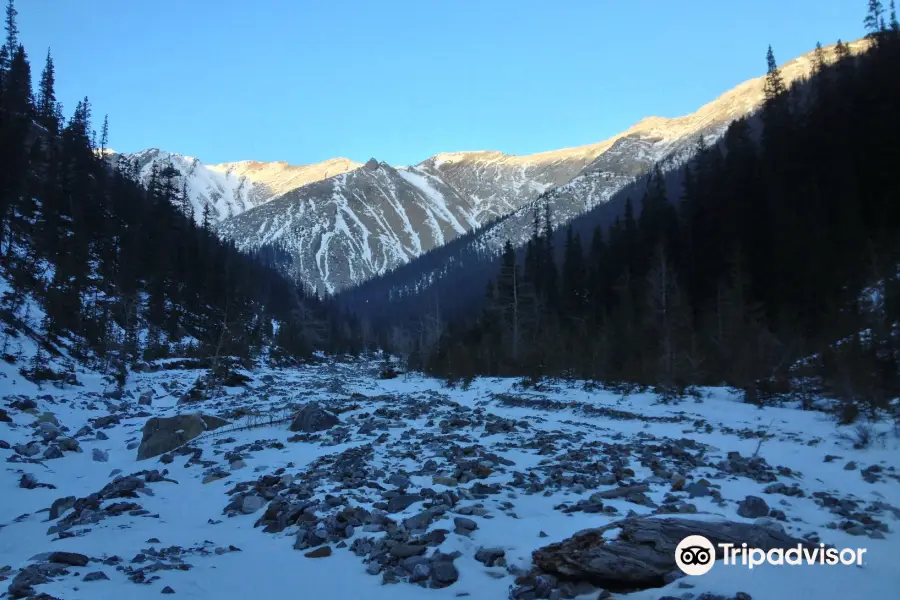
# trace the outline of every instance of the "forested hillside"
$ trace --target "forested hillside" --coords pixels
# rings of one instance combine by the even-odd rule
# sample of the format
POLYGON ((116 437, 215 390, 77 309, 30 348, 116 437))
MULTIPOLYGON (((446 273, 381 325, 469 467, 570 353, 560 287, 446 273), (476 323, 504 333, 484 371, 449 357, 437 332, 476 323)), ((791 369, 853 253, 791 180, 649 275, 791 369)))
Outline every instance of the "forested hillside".
MULTIPOLYGON (((7 325, 2 348, 6 360, 27 362, 36 377, 43 358, 18 355, 16 336, 27 330, 47 353, 56 354, 63 348, 72 358, 99 362, 122 377, 135 362, 176 354, 214 360, 227 356, 249 359, 269 350, 284 358, 307 358, 314 349, 348 349, 349 332, 335 311, 289 282, 274 267, 275 253, 261 252, 252 257, 219 240, 205 224, 198 225, 172 205, 182 191, 173 185, 173 172, 154 171, 146 188, 140 184, 132 163, 124 161, 114 170, 102 158, 108 146, 109 128, 105 116, 98 136, 88 97, 79 102, 67 120, 54 92, 55 70, 48 50, 35 95, 32 91, 31 65, 25 49, 18 41, 15 7, 10 2, 6 15, 6 42, 0 50, 0 182, 0 268, 9 285, 3 300, 3 317, 7 325), (40 323, 29 324, 30 299, 36 299, 44 316, 40 323)), ((44 368, 42 377, 55 376, 44 368)))
POLYGON ((839 42, 833 62, 818 48, 816 74, 809 80, 786 86, 769 48, 766 102, 758 115, 732 123, 721 143, 707 147, 701 138, 697 155, 680 172, 666 177, 658 168, 651 172, 640 196, 627 198, 622 213, 609 228, 597 227, 588 240, 570 229, 560 249, 549 204, 534 216, 534 232, 522 257, 508 244, 498 272, 486 290, 485 308, 476 317, 433 324, 435 345, 416 343, 422 336, 405 335, 413 365, 450 378, 487 374, 544 376, 573 375, 605 381, 657 386, 667 393, 681 393, 687 385, 725 383, 742 388, 751 402, 792 389, 801 359, 804 371, 820 373, 828 392, 880 406, 897 393, 898 239, 900 186, 895 171, 900 149, 894 144, 900 125, 896 111, 900 103, 900 35, 894 14, 870 25, 871 49, 855 57, 839 42))

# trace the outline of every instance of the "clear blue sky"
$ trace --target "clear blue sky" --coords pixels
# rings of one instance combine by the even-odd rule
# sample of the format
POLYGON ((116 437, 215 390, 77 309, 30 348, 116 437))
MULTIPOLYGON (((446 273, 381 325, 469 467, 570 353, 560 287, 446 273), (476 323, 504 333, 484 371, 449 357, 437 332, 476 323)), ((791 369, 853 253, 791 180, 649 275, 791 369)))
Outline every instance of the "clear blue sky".
POLYGON ((861 37, 866 0, 387 0, 31 0, 17 0, 20 30, 37 78, 47 49, 51 46, 57 69, 57 92, 69 116, 78 98, 89 95, 97 121, 109 113, 112 149, 129 152, 152 146, 195 156, 208 163, 250 159, 309 163, 341 155, 361 162, 373 157, 398 165, 416 163, 440 151, 491 149, 512 153, 528 153, 600 141, 648 115, 676 116, 690 112, 742 81, 764 73, 766 45, 771 43, 779 63, 810 50, 818 40, 825 44, 861 37))

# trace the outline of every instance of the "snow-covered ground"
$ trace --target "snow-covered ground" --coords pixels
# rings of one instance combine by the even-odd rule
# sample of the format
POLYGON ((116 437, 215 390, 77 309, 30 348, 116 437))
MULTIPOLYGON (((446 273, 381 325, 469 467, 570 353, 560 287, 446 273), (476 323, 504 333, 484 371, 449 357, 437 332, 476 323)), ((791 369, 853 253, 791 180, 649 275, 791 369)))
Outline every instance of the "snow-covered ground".
MULTIPOLYGON (((756 600, 804 597, 828 600, 895 597, 900 586, 898 569, 900 498, 898 439, 890 428, 867 449, 852 449, 853 428, 839 428, 824 414, 784 408, 758 408, 740 403, 725 390, 705 390, 703 400, 660 405, 652 394, 621 395, 568 382, 539 392, 519 389, 513 379, 479 379, 467 390, 445 388, 439 381, 413 375, 380 381, 374 362, 334 362, 293 369, 256 371, 250 387, 229 389, 227 397, 179 406, 178 399, 200 373, 179 370, 132 374, 123 397, 105 397, 101 376, 80 371, 81 387, 40 389, 0 362, 0 410, 0 459, 0 578, 3 591, 26 566, 47 564, 48 552, 66 551, 90 557, 87 566, 44 570, 48 580, 34 589, 65 600, 155 598, 166 588, 183 598, 439 599, 464 596, 474 600, 507 598, 519 575, 531 569, 531 551, 584 529, 606 525, 633 513, 710 514, 750 523, 736 511, 748 494, 764 498, 787 532, 838 546, 867 549, 863 566, 791 566, 746 568, 717 566, 707 575, 676 580, 664 587, 611 596, 639 600, 744 592, 756 600), (143 426, 149 418, 201 411, 233 423, 199 437, 178 452, 136 461, 143 426), (316 433, 293 433, 286 422, 250 427, 313 400, 338 415, 340 424, 316 433), (304 508, 302 519, 278 526, 271 498, 304 508), (590 499, 597 492, 640 483, 649 487, 618 499, 590 499), (490 567, 474 559, 479 548, 504 550, 504 560, 490 567), (59 498, 89 499, 66 507, 51 520, 48 510, 59 498), (149 407, 137 399, 153 397, 149 407)), ((601 591, 582 586, 580 598, 594 600, 601 591)))

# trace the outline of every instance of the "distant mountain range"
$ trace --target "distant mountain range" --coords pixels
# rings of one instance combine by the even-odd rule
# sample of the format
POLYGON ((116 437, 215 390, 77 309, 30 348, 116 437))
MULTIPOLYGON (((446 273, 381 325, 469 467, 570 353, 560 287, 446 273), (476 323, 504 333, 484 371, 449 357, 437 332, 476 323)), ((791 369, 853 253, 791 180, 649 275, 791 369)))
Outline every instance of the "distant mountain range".
MULTIPOLYGON (((171 164, 179 173, 198 221, 207 205, 218 233, 247 250, 275 244, 294 256, 296 275, 309 286, 330 293, 349 288, 396 267, 469 231, 484 228, 471 242, 497 251, 507 238, 519 245, 530 235, 532 204, 537 200, 551 203, 556 221, 563 223, 605 202, 635 178, 659 162, 665 168, 676 166, 691 156, 701 135, 710 143, 719 137, 733 120, 753 112, 763 102, 763 76, 741 84, 689 115, 676 118, 648 117, 620 134, 595 144, 522 156, 489 151, 442 153, 413 166, 394 167, 372 159, 363 165, 341 157, 306 166, 246 161, 208 166, 194 158, 151 148, 126 157, 137 160, 142 177, 148 177, 153 164, 171 164)), ((812 51, 781 66, 781 72, 787 83, 808 76, 814 67, 812 51)), ((867 43, 862 40, 850 44, 851 50, 858 53, 867 43)), ((827 47, 826 57, 833 58, 834 47, 827 47)))

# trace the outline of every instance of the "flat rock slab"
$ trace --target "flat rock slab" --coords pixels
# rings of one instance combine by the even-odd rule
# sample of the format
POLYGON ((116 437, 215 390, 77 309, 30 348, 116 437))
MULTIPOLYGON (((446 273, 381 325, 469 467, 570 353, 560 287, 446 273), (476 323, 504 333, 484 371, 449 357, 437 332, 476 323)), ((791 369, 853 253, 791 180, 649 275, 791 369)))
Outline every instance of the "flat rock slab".
POLYGON ((625 519, 601 528, 584 530, 561 542, 546 546, 533 552, 533 563, 541 570, 567 580, 588 582, 607 589, 634 590, 663 586, 666 575, 676 570, 675 551, 679 542, 689 535, 702 535, 716 545, 717 559, 723 558, 719 543, 743 544, 766 551, 777 548, 786 549, 800 545, 811 547, 805 540, 792 537, 782 531, 761 525, 728 521, 706 521, 677 518, 644 518, 625 519), (616 529, 621 529, 617 539, 605 539, 603 534, 616 529))

